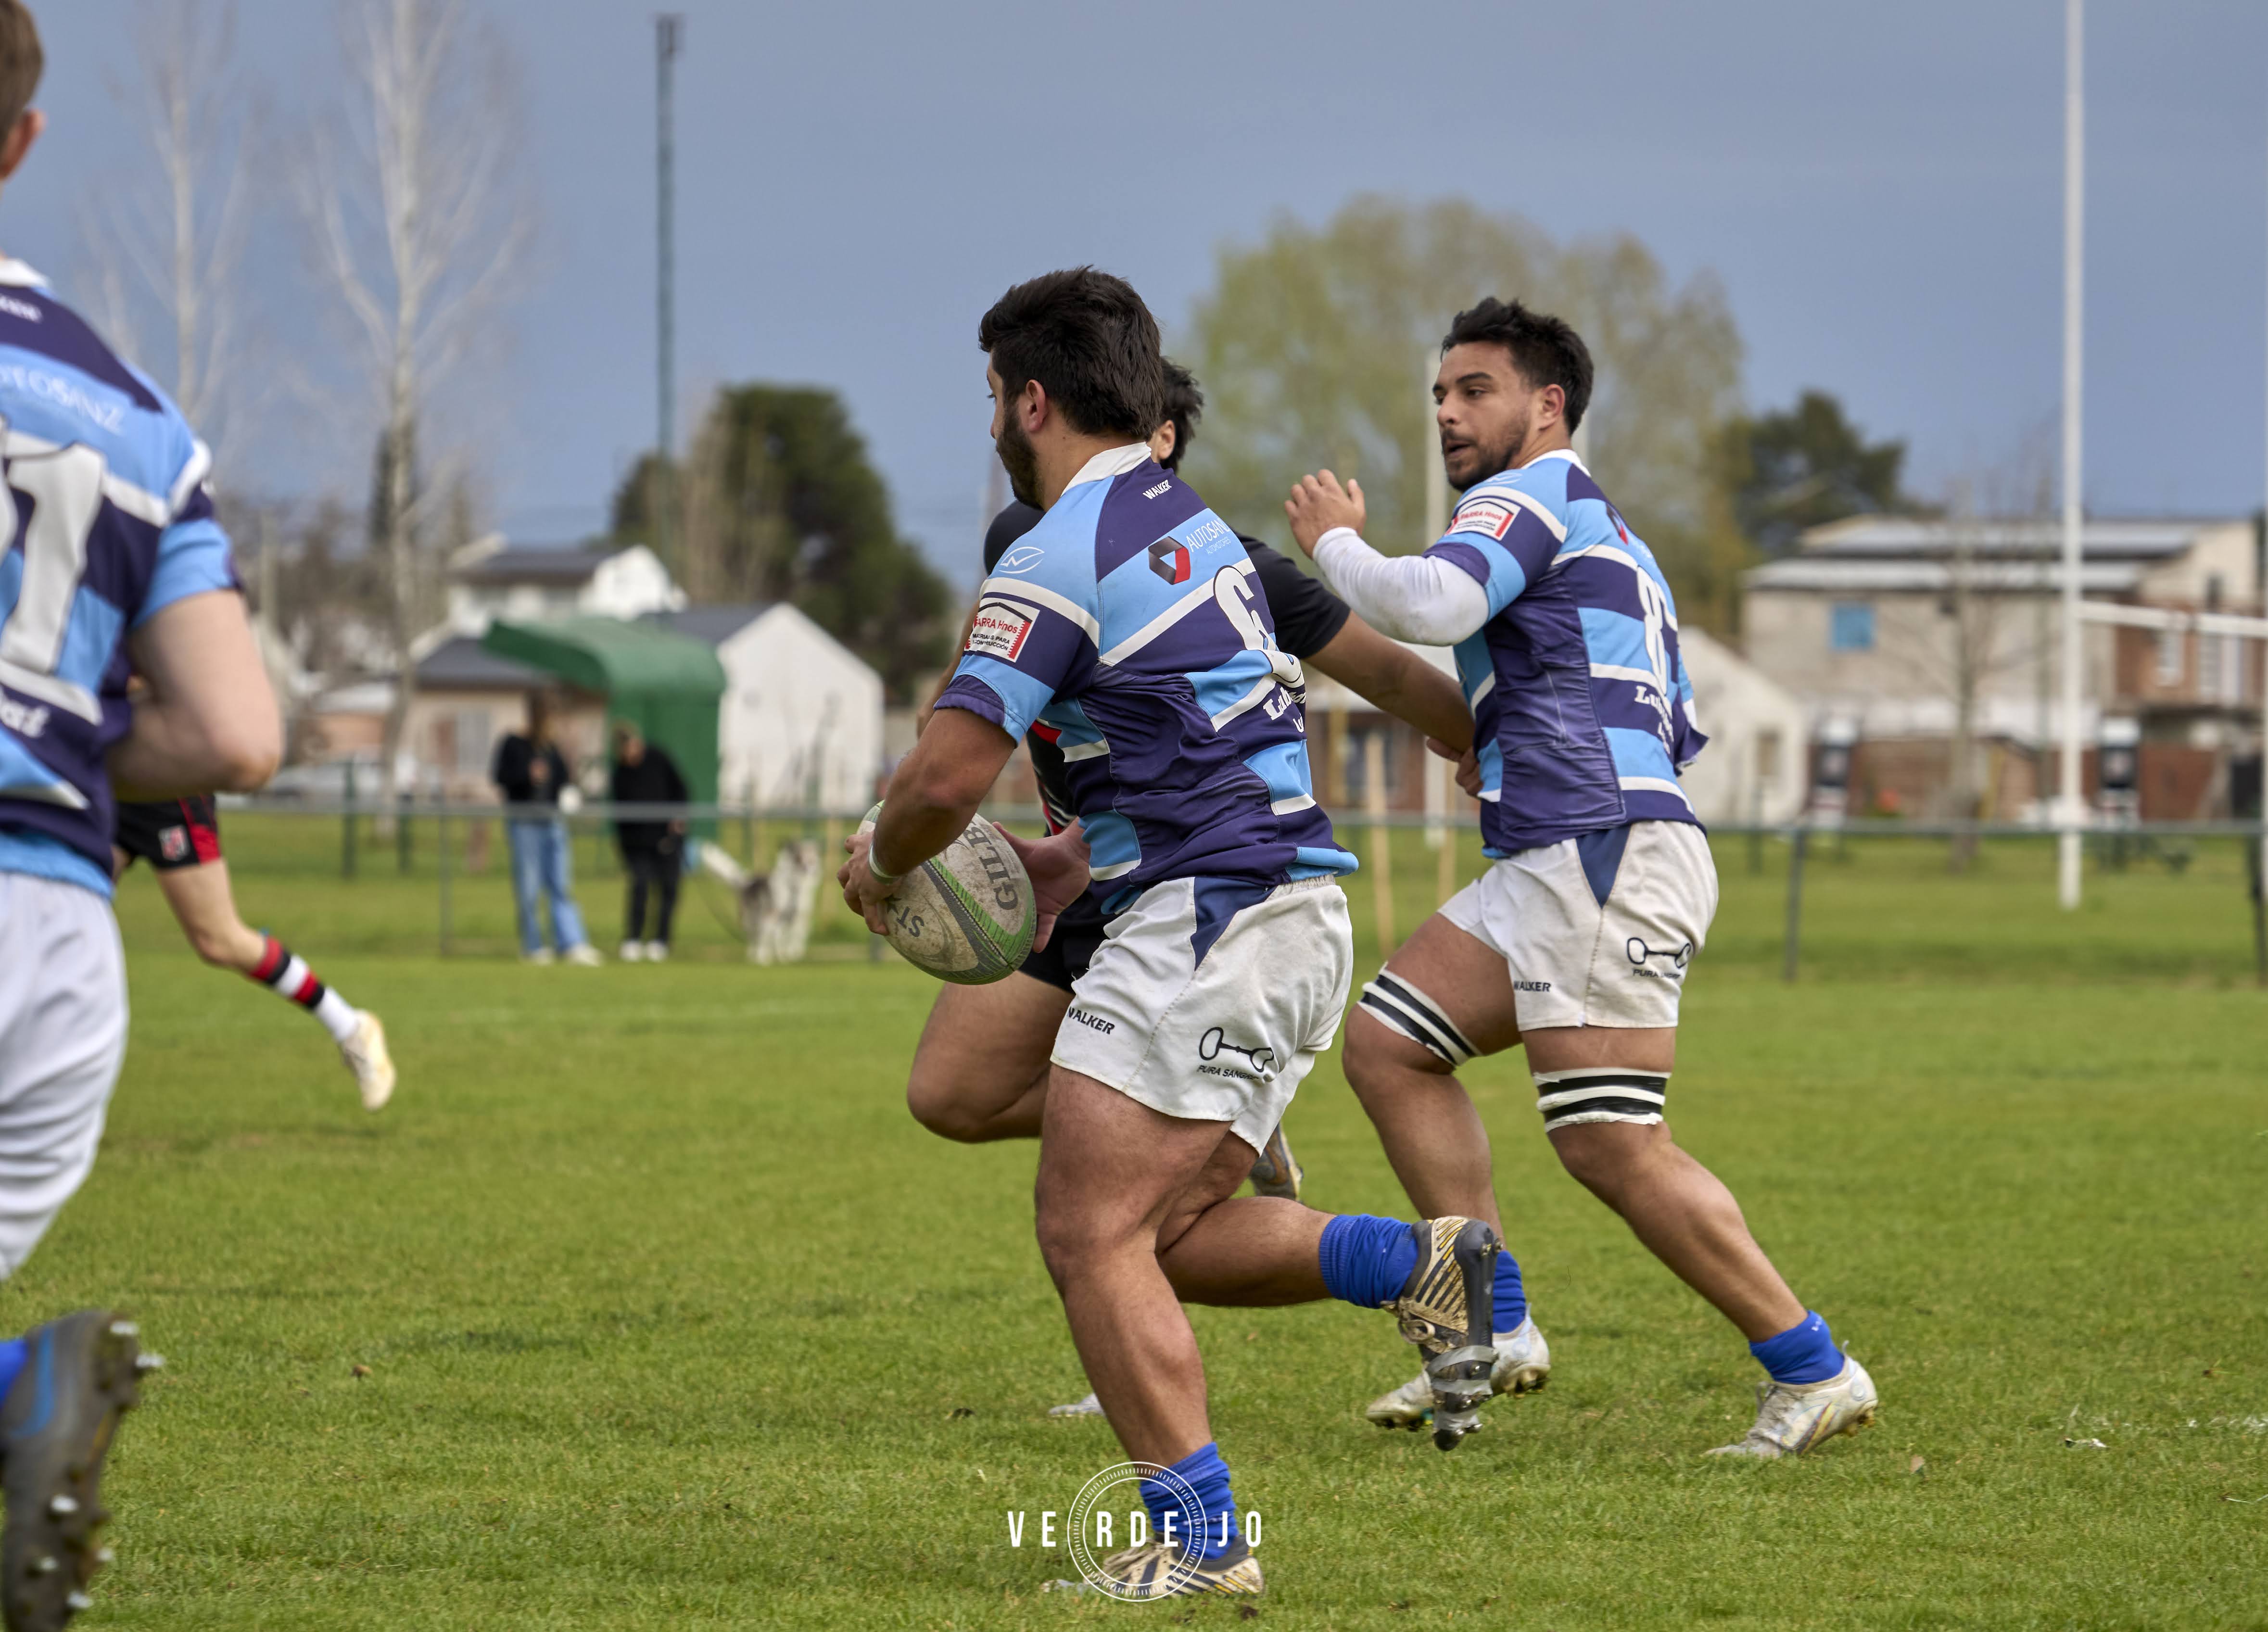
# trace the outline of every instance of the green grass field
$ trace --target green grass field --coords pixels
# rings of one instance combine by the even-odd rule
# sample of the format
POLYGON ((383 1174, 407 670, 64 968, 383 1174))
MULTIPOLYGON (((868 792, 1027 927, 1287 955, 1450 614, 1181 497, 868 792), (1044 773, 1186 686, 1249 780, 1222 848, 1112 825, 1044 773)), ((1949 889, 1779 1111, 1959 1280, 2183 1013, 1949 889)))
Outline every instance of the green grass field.
MULTIPOLYGON (((262 992, 191 960, 145 876, 122 893, 135 1004, 133 1043, 99 1166, 10 1294, 19 1325, 84 1302, 129 1305, 170 1360, 113 1463, 119 1555, 89 1625, 167 1628, 1048 1628, 1122 1620, 1227 1626, 1249 1608, 1078 1602, 1037 1591, 1071 1566, 1035 1533, 1119 1452, 1104 1425, 1043 1416, 1085 1389, 1028 1229, 1032 1147, 950 1147, 904 1115, 902 1072, 934 987, 831 917, 812 965, 748 968, 700 900, 688 903, 686 955, 669 968, 525 969, 512 961, 498 871, 455 879, 456 957, 438 958, 431 844, 404 876, 386 848, 340 880, 337 824, 245 820, 229 827, 243 905, 389 1022, 404 1084, 393 1110, 366 1119, 320 1031, 262 992), (1008 1545, 1007 1511, 1034 1515, 1020 1550, 1008 1545)), ((1931 843, 1862 843, 1811 870, 1804 980, 1778 981, 1785 849, 1722 846, 1726 905, 1692 983, 1673 1106, 1681 1138, 1735 1187, 1761 1239, 1882 1385, 1882 1423, 1798 1464, 1724 1467, 1697 1455, 1745 1424, 1756 1370, 1737 1339, 1555 1167, 1516 1056, 1469 1073, 1496 1136, 1500 1193, 1557 1366, 1545 1393, 1491 1408, 1489 1427, 1452 1456, 1362 1422, 1360 1405, 1411 1370, 1387 1318, 1343 1306, 1197 1312, 1219 1441, 1266 1527, 1261 1623, 1289 1627, 2268 1628, 2268 996, 2254 989, 2239 853, 2207 845, 2180 877, 2154 867, 2092 878, 2085 913, 2054 912, 2043 846, 1996 846, 1959 879, 1931 843)), ((1333 1059, 1313 1077, 1291 1116, 1318 1206, 1407 1211, 1333 1059)), ((1403 930, 1431 901, 1431 861, 1411 834, 1395 857, 1403 930)), ((616 881, 587 878, 583 904, 611 946, 616 881)))

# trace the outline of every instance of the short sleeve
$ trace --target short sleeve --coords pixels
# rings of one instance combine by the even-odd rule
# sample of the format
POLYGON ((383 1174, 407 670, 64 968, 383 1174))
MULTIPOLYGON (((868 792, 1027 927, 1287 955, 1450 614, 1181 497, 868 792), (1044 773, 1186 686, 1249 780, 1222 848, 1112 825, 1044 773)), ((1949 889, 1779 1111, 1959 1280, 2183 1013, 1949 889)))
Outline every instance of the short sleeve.
POLYGON ((241 591, 243 586, 235 570, 230 541, 216 518, 209 491, 201 485, 192 491, 170 524, 160 533, 153 575, 134 621, 136 627, 163 608, 193 595, 211 591, 241 591))
POLYGON ((1557 555, 1566 529, 1540 499, 1509 488, 1476 489, 1459 506, 1444 537, 1425 553, 1448 562, 1469 574, 1487 592, 1489 616, 1494 617, 1538 578, 1557 555))
POLYGON ((1290 559, 1263 542, 1247 538, 1242 541, 1255 567, 1280 648, 1301 661, 1311 658, 1336 637, 1352 614, 1350 606, 1317 578, 1301 570, 1290 559))
MULTIPOLYGON (((972 620, 969 635, 954 675, 935 706, 967 709, 995 723, 1012 738, 1021 738, 1057 694, 1073 688, 1092 669, 1097 658, 1100 623, 1092 572, 1080 583, 1069 572, 1049 572, 1055 550, 1035 557, 1021 576, 1005 572, 986 580, 972 620)), ((1024 548, 1046 551, 1044 544, 1027 544, 1024 548)))

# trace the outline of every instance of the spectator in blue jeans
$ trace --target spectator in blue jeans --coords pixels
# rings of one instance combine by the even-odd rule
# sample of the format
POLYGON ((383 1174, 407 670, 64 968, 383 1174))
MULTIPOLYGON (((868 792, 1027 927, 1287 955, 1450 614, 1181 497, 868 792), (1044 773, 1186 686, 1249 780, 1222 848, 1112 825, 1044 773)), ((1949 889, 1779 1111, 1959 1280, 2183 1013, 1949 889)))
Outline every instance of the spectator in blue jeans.
POLYGON ((554 962, 554 952, 543 945, 538 914, 538 898, 549 896, 551 927, 558 957, 573 965, 595 966, 602 960, 589 941, 572 893, 571 854, 567 830, 558 813, 561 794, 570 784, 568 766, 552 738, 550 698, 539 691, 527 697, 527 733, 505 736, 497 747, 490 775, 503 795, 523 959, 538 965, 554 962))

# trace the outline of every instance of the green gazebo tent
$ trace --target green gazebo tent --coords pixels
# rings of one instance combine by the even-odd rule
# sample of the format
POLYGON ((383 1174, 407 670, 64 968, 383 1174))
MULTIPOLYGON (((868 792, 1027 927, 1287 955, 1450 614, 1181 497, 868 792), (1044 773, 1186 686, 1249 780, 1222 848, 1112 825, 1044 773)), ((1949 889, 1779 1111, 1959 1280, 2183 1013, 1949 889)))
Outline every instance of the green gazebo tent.
MULTIPOLYGON (((680 768, 694 802, 714 803, 718 797, 719 706, 727 679, 714 650, 704 643, 648 625, 592 615, 536 622, 494 621, 480 643, 485 651, 551 673, 579 689, 606 695, 609 720, 628 720, 650 741, 664 747, 680 768)), ((695 823, 696 832, 710 833, 714 822, 695 823)))

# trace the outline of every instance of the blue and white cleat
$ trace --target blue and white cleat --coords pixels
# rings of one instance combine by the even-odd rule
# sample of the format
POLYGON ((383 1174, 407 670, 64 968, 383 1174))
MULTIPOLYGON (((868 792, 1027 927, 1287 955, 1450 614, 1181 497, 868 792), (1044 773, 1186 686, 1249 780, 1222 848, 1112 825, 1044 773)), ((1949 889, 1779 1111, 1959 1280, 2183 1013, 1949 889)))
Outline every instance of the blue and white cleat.
POLYGON ((1433 1441, 1439 1450, 1448 1452, 1478 1425, 1477 1411, 1494 1395, 1491 1378, 1498 1356, 1491 1342, 1494 1263, 1500 1244, 1493 1230, 1482 1220, 1451 1217, 1421 1221, 1410 1227, 1419 1256, 1402 1292, 1391 1305, 1405 1339, 1421 1349, 1433 1408, 1433 1441))
POLYGON ((139 1351, 137 1327, 107 1312, 82 1310, 26 1333, 27 1358, 0 1406, 0 1482, 4 1488, 4 1528, 0 1528, 0 1613, 8 1632, 55 1632, 92 1603, 85 1590, 112 1554, 99 1543, 99 1532, 111 1515, 99 1503, 102 1467, 122 1415, 139 1402, 139 1376, 163 1362, 139 1351))
MULTIPOLYGON (((1540 1391, 1547 1384, 1551 1363, 1548 1343, 1531 1318, 1525 1318, 1516 1331, 1492 1334, 1498 1356, 1491 1374, 1492 1392, 1498 1395, 1540 1391)), ((1366 1409, 1366 1419, 1381 1427, 1416 1431, 1432 1421, 1433 1408, 1432 1384, 1423 1370, 1414 1379, 1375 1399, 1366 1409)))
POLYGON ((1866 1369, 1848 1356, 1837 1376, 1815 1384, 1794 1385, 1767 1381, 1757 1385, 1759 1409, 1754 1424, 1740 1441, 1709 1451, 1705 1454, 1773 1459, 1804 1454, 1833 1437, 1855 1432, 1877 1420, 1879 1393, 1866 1369))

